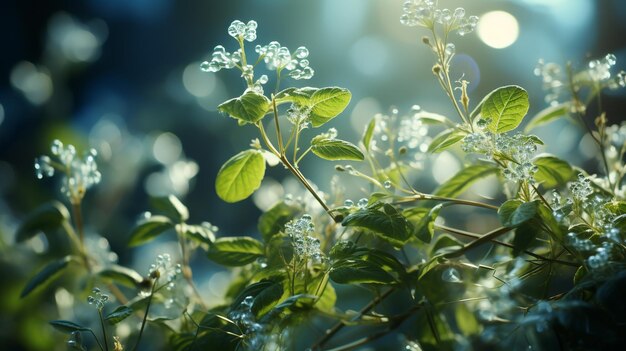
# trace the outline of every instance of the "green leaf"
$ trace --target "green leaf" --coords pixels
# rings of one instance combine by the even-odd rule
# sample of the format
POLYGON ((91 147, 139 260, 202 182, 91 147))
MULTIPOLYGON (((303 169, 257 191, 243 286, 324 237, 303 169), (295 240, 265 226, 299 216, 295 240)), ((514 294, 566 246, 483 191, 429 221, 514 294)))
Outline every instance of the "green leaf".
POLYGON ((57 274, 61 271, 66 268, 72 259, 72 257, 68 255, 59 260, 56 260, 48 264, 40 271, 33 277, 28 281, 26 285, 21 292, 20 297, 22 298, 26 296, 39 286, 47 282, 58 278, 57 274))
POLYGON ((440 152, 452 146, 458 142, 463 139, 466 133, 457 129, 451 128, 440 132, 432 141, 429 146, 427 151, 433 153, 440 152))
POLYGON ((173 221, 178 222, 183 222, 189 219, 189 213, 188 209, 175 195, 170 195, 166 197, 156 197, 151 199, 152 205, 155 209, 162 213, 173 221))
POLYGON ((435 125, 439 124, 442 125, 454 125, 447 117, 434 113, 423 111, 416 113, 415 115, 419 120, 426 124, 435 125))
POLYGON ((551 188, 566 184, 566 183, 574 178, 575 173, 569 163, 561 159, 551 155, 543 154, 538 156, 533 160, 533 164, 537 166, 538 170, 534 175, 535 180, 541 183, 545 188, 551 188))
POLYGON ((16 233, 16 241, 21 242, 31 238, 41 231, 45 232, 54 230, 60 227, 64 221, 67 221, 70 217, 69 211, 67 209, 62 203, 55 201, 42 205, 29 214, 20 225, 16 233))
POLYGON ((263 255, 263 244, 257 240, 250 237, 245 237, 225 237, 217 239, 209 249, 207 253, 208 258, 217 263, 228 266, 242 266, 252 262, 263 255))
POLYGON ((513 199, 507 201, 501 205, 498 211, 498 215, 502 224, 507 227, 516 227, 533 218, 537 213, 539 205, 538 201, 523 202, 517 199, 513 199))
POLYGON ((351 214, 344 219, 342 223, 343 226, 354 226, 369 229, 383 239, 396 246, 400 246, 407 242, 411 236, 411 225, 401 213, 395 208, 389 204, 383 204, 383 211, 372 208, 361 209, 351 214))
POLYGON ((251 309, 255 316, 260 317, 276 305, 283 294, 282 284, 271 280, 263 280, 247 286, 243 291, 242 290, 232 304, 232 309, 238 309, 242 302, 249 296, 254 298, 251 309))
POLYGON ((129 247, 137 246, 143 244, 152 240, 158 236, 168 230, 174 228, 174 223, 167 217, 159 215, 154 215, 141 221, 130 234, 129 247))
POLYGON ((455 311, 455 317, 457 325, 462 334, 462 335, 467 336, 465 337, 479 333, 481 329, 477 319, 475 315, 470 310, 466 304, 462 303, 457 304, 455 311))
POLYGON ((364 159, 364 156, 358 147, 346 141, 337 139, 328 139, 314 138, 312 141, 311 150, 314 154, 323 159, 330 160, 352 160, 359 161, 364 159))
POLYGON ((570 107, 570 103, 562 103, 557 105, 548 107, 536 114, 528 123, 525 128, 525 132, 528 132, 533 129, 539 126, 550 122, 562 116, 565 116, 569 114, 570 107))
POLYGON ((481 111, 482 118, 487 119, 492 119, 487 129, 492 132, 498 134, 513 130, 519 125, 529 109, 529 102, 528 93, 521 87, 512 85, 501 87, 491 92, 486 98, 482 106, 481 111))
POLYGON ((218 172, 215 185, 217 194, 222 200, 232 203, 243 200, 252 194, 260 185, 264 177, 266 166, 264 158, 262 154, 259 150, 250 149, 241 152, 234 156, 225 163, 218 172))
POLYGON ((211 229, 207 227, 210 224, 202 225, 188 225, 184 224, 182 228, 182 233, 191 239, 201 244, 206 244, 210 246, 215 240, 215 234, 211 229))
POLYGON ((573 278, 573 283, 576 285, 581 282, 588 272, 585 266, 580 266, 576 271, 573 278))
POLYGON ((376 124, 376 119, 372 118, 366 127, 366 128, 363 135, 362 142, 366 151, 369 151, 370 145, 372 139, 376 124))
POLYGON ((436 189, 434 193, 435 195, 445 197, 456 197, 462 193, 473 183, 492 174, 496 173, 499 170, 491 164, 485 163, 468 166, 462 169, 451 178, 436 189))
POLYGON ((429 212, 420 219, 415 226, 415 236, 420 240, 426 243, 430 243, 434 235, 434 227, 435 221, 438 216, 443 204, 438 204, 431 208, 429 212))
POLYGON ((361 284, 365 283, 374 284, 389 284, 396 283, 396 279, 389 273, 374 262, 362 260, 348 260, 344 261, 341 261, 330 270, 330 278, 335 282, 341 284, 361 284))
POLYGON ((431 256, 441 255, 445 255, 447 253, 455 251, 462 248, 463 244, 459 240, 452 236, 448 234, 440 234, 437 238, 432 247, 430 251, 431 256))
POLYGON ((526 222, 521 224, 518 228, 516 228, 514 237, 512 242, 513 246, 513 256, 516 257, 528 249, 535 239, 538 232, 537 228, 529 223, 530 222, 526 222))
POLYGON ((288 88, 278 93, 275 98, 277 104, 289 102, 299 105, 311 108, 310 119, 313 127, 319 127, 332 119, 341 113, 347 106, 351 98, 351 93, 347 89, 336 87, 317 88, 307 87, 301 88, 288 88))
POLYGON ((54 320, 49 322, 54 328, 62 332, 67 333, 71 333, 75 331, 87 331, 91 332, 91 329, 70 321, 64 320, 54 320))
POLYGON ((309 107, 311 107, 311 112, 310 119, 313 127, 318 127, 326 123, 341 113, 348 105, 351 99, 351 95, 350 91, 344 88, 334 87, 329 87, 325 88, 322 88, 314 92, 310 98, 309 107))
POLYGON ((113 325, 118 323, 122 321, 128 317, 133 313, 133 309, 127 306, 123 305, 119 306, 104 318, 109 324, 113 325))
POLYGON ((144 280, 143 276, 134 270, 123 266, 117 265, 113 265, 99 272, 98 271, 98 275, 104 278, 110 279, 116 282, 132 288, 140 287, 144 280))
POLYGON ((283 230, 285 224, 295 217, 300 211, 298 207, 289 205, 281 201, 260 216, 257 227, 264 241, 269 242, 273 236, 283 230))
POLYGON ((241 123, 255 123, 263 118, 269 109, 270 107, 270 100, 263 95, 257 93, 252 90, 247 90, 242 96, 228 100, 217 107, 219 111, 227 114, 236 119, 241 123))

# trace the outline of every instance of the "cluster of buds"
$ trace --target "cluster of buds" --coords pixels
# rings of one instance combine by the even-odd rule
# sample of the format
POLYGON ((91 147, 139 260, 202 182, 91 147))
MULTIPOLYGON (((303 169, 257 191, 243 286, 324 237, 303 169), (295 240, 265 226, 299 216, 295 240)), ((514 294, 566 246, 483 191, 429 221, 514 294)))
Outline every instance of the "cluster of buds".
POLYGON ((99 183, 101 179, 101 174, 98 170, 95 158, 97 154, 96 149, 90 149, 82 158, 77 156, 76 148, 72 145, 64 145, 60 140, 53 140, 51 147, 51 153, 54 159, 49 156, 45 155, 36 158, 34 163, 35 173, 38 179, 54 176, 55 172, 59 172, 64 173, 61 190, 68 198, 72 204, 79 204, 84 196, 87 190, 94 185, 99 183))

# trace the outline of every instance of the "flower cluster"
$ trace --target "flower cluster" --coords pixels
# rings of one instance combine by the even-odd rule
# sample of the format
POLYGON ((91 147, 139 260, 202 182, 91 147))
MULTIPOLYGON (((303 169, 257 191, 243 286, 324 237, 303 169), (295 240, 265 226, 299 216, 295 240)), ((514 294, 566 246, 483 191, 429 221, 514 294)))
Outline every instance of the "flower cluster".
POLYGON ((309 121, 311 113, 311 107, 304 106, 297 104, 292 104, 287 111, 287 118, 289 122, 296 126, 299 126, 300 130, 307 128, 309 125, 309 121))
POLYGON ((164 253, 166 254, 160 254, 158 255, 155 263, 150 266, 149 272, 149 276, 153 278, 158 278, 165 277, 167 286, 165 287, 169 290, 173 289, 176 285, 176 281, 180 276, 182 272, 182 268, 180 264, 173 264, 170 254, 164 253))
POLYGON ((582 174, 578 174, 578 180, 569 184, 569 189, 574 199, 578 201, 583 202, 587 199, 587 197, 593 193, 593 190, 591 186, 591 179, 586 177, 582 174))
POLYGON ((92 291, 93 295, 95 296, 88 296, 87 300, 90 305, 95 305, 98 310, 102 310, 103 309, 105 304, 109 301, 109 296, 106 294, 102 293, 100 289, 96 287, 94 287, 92 291))
POLYGON ((75 147, 71 145, 64 146, 62 142, 58 140, 54 140, 51 147, 51 152, 55 159, 45 155, 38 157, 34 163, 35 172, 38 179, 46 177, 52 177, 56 171, 65 173, 63 178, 61 191, 68 197, 71 203, 76 204, 80 203, 87 190, 94 185, 99 183, 101 179, 101 173, 98 171, 95 157, 97 153, 95 149, 91 149, 85 154, 83 158, 77 157, 77 153, 75 147))
POLYGON ((257 21, 251 20, 246 24, 238 20, 234 20, 230 25, 228 29, 229 35, 236 39, 240 40, 242 39, 250 42, 255 41, 257 37, 256 30, 258 26, 257 21))
POLYGON ((202 71, 209 72, 217 72, 223 69, 230 69, 238 65, 241 61, 241 48, 232 53, 227 52, 223 45, 217 45, 214 49, 211 61, 205 61, 201 63, 200 67, 202 71))
POLYGON ((297 257, 302 260, 309 259, 315 262, 322 262, 324 257, 320 247, 320 240, 312 236, 315 226, 310 215, 305 214, 299 219, 288 222, 285 226, 285 232, 291 239, 297 257))
POLYGON ((370 149, 376 152, 380 152, 386 155, 394 154, 397 151, 406 157, 407 155, 411 156, 408 163, 412 167, 418 169, 422 168, 431 139, 428 135, 429 130, 428 125, 424 123, 422 119, 423 115, 429 113, 421 111, 419 105, 414 105, 410 114, 404 115, 400 115, 398 109, 392 108, 390 115, 382 114, 378 114, 374 116, 375 120, 375 125, 372 139, 370 143, 370 149))
POLYGON ((404 25, 409 26, 421 26, 432 29, 436 23, 444 25, 447 32, 456 29, 459 35, 465 35, 471 33, 475 28, 478 22, 478 16, 473 16, 465 17, 465 10, 462 8, 458 8, 453 11, 446 9, 437 9, 434 0, 406 0, 403 5, 403 12, 399 21, 404 25))
MULTIPOLYGON (((267 75, 261 75, 255 82, 254 77, 254 68, 256 64, 252 65, 247 63, 245 54, 244 41, 253 42, 257 37, 257 22, 251 20, 246 24, 238 20, 234 20, 228 28, 228 33, 239 42, 240 48, 230 54, 221 44, 215 47, 210 61, 203 61, 200 66, 201 70, 205 72, 217 72, 223 69, 229 69, 237 67, 242 72, 241 76, 245 79, 248 85, 248 89, 252 89, 261 94, 263 93, 263 85, 267 83, 268 79, 267 75)), ((314 70, 310 67, 308 58, 309 52, 307 48, 303 46, 297 48, 292 54, 287 47, 281 46, 279 42, 273 41, 266 45, 256 45, 255 50, 259 56, 257 63, 263 60, 266 64, 268 69, 277 71, 277 74, 280 80, 280 73, 283 69, 289 71, 289 76, 296 80, 313 78, 314 70)))
POLYGON ((572 77, 568 77, 565 70, 559 65, 555 63, 547 63, 540 59, 534 71, 535 75, 541 77, 543 84, 543 88, 548 92, 545 97, 545 101, 552 105, 558 104, 560 99, 569 99, 569 94, 573 91, 579 91, 581 86, 588 85, 592 86, 594 89, 601 88, 617 89, 626 86, 626 72, 622 71, 613 76, 611 72, 612 67, 616 64, 616 56, 610 53, 601 59, 593 60, 589 62, 586 69, 576 73, 572 73, 572 77), (575 85, 571 86, 570 82, 575 85))
POLYGON ((245 350, 260 350, 265 343, 265 338, 263 325, 257 322, 254 314, 252 311, 252 307, 255 299, 251 296, 246 296, 236 309, 233 310, 227 315, 240 329, 245 336, 244 339, 245 341, 243 345, 245 350))
POLYGON ((290 71, 288 75, 297 80, 302 79, 311 79, 314 74, 314 70, 310 67, 308 58, 309 52, 307 48, 303 46, 298 47, 293 53, 286 47, 280 45, 278 41, 273 41, 264 46, 258 45, 255 47, 255 51, 259 54, 259 57, 263 59, 269 70, 281 71, 284 69, 290 71))
POLYGON ((466 153, 473 153, 482 154, 490 158, 505 159, 505 166, 502 170, 503 176, 507 179, 514 182, 527 181, 532 184, 535 182, 534 175, 538 170, 537 166, 533 164, 532 160, 537 150, 537 138, 519 133, 513 135, 503 134, 494 134, 488 131, 483 131, 488 123, 482 120, 477 123, 482 130, 469 134, 463 139, 462 148, 466 153))

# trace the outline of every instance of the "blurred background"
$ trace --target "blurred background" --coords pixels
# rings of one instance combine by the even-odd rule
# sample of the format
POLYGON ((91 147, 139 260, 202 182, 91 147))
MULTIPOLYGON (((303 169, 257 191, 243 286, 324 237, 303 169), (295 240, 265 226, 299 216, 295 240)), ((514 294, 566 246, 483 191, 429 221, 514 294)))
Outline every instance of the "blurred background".
MULTIPOLYGON (((426 31, 399 25, 402 0, 233 0, 220 2, 196 0, 102 0, 66 1, 7 0, 0 2, 0 233, 3 247, 11 245, 16 226, 26 213, 45 201, 61 197, 56 179, 36 180, 33 170, 33 158, 48 153, 51 141, 57 138, 82 150, 93 147, 99 151, 98 164, 104 179, 83 200, 88 230, 107 238, 122 263, 146 269, 153 257, 130 263, 131 253, 125 247, 129 231, 138 215, 149 208, 148 197, 174 193, 191 209, 191 222, 209 221, 220 228, 220 235, 256 235, 256 222, 261 210, 288 193, 301 191, 282 169, 271 169, 264 195, 232 205, 218 199, 213 188, 216 173, 225 160, 246 147, 257 132, 252 128, 239 128, 233 120, 216 112, 217 104, 241 94, 245 86, 236 71, 200 72, 199 63, 209 58, 214 46, 221 44, 229 51, 236 50, 236 43, 227 33, 228 26, 234 19, 258 21, 258 44, 275 40, 293 50, 302 44, 308 48, 315 75, 310 81, 285 80, 283 85, 340 86, 350 89, 354 97, 344 113, 328 125, 338 129, 342 139, 357 141, 365 125, 376 112, 388 112, 392 106, 406 113, 414 105, 455 118, 452 108, 430 72, 435 57, 420 41, 426 31)), ((453 36, 457 54, 453 62, 453 79, 469 79, 470 98, 475 102, 500 85, 516 84, 528 89, 531 99, 530 116, 546 107, 541 79, 532 73, 539 59, 564 64, 569 61, 582 70, 588 61, 613 53, 617 58, 617 71, 626 67, 626 2, 619 0, 489 0, 439 1, 440 7, 464 7, 468 15, 482 16, 477 32, 463 37, 453 36)), ((536 133, 549 141, 546 151, 562 156, 579 166, 595 166, 593 146, 586 142, 577 126, 560 120, 536 133)), ((329 162, 304 161, 304 173, 325 192, 330 188, 329 179, 334 170, 329 162)), ((603 101, 610 123, 624 121, 624 90, 609 91, 603 101)), ((429 169, 431 183, 439 182, 448 175, 435 173, 454 170, 463 161, 444 153, 436 171, 429 169)), ((4 304, 17 303, 18 285, 2 293, 4 304)), ((16 273, 20 277, 30 275, 36 264, 16 273)), ((33 250, 45 253, 50 243, 42 243, 33 250)))

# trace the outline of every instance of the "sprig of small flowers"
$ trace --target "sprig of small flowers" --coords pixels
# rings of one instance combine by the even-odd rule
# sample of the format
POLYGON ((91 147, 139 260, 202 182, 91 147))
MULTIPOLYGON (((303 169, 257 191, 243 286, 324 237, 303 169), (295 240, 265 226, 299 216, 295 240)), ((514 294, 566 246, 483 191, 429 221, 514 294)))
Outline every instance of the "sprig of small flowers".
POLYGON ((46 177, 53 177, 56 171, 63 174, 61 191, 70 201, 73 205, 80 204, 87 190, 101 181, 101 174, 98 170, 95 158, 97 154, 96 150, 92 148, 81 158, 77 156, 76 148, 72 144, 64 145, 60 140, 54 140, 50 148, 53 158, 47 155, 43 155, 35 159, 34 165, 36 177, 39 179, 46 177))
MULTIPOLYGON (((534 74, 542 79, 543 87, 547 92, 545 99, 546 103, 553 105, 570 101, 575 97, 571 94, 577 94, 585 87, 590 87, 591 95, 596 95, 602 90, 606 88, 613 90, 626 86, 626 72, 621 71, 616 74, 611 73, 612 68, 616 65, 617 60, 614 54, 609 53, 602 58, 589 61, 586 68, 576 72, 572 72, 571 65, 568 65, 567 69, 556 63, 550 62, 545 62, 542 58, 538 63, 534 70, 534 74)), ((579 104, 572 104, 572 111, 579 111, 583 106, 579 104)))
POLYGON ((324 260, 324 256, 320 248, 320 240, 313 236, 315 226, 310 215, 304 214, 301 218, 288 222, 285 226, 285 232, 290 238, 298 261, 309 261, 313 263, 319 263, 324 260))
POLYGON ((315 71, 310 67, 308 57, 310 52, 302 45, 292 52, 277 41, 273 41, 266 45, 256 45, 255 51, 259 56, 254 64, 248 64, 245 48, 245 42, 252 42, 256 40, 257 21, 251 20, 247 24, 235 19, 228 28, 228 34, 238 41, 240 48, 230 54, 221 44, 215 47, 210 61, 201 62, 200 69, 206 72, 217 72, 223 69, 237 68, 242 72, 241 76, 246 81, 248 89, 252 89, 259 93, 263 94, 263 85, 269 81, 267 75, 263 74, 255 82, 254 77, 254 69, 261 61, 265 62, 267 69, 276 72, 278 88, 282 71, 289 71, 289 76, 294 79, 311 79, 315 71))
POLYGON ((478 128, 473 132, 466 135, 462 141, 462 149, 467 153, 473 153, 485 155, 490 160, 495 160, 500 167, 503 176, 508 180, 515 182, 525 181, 531 184, 535 184, 534 174, 540 169, 533 163, 533 159, 538 149, 539 139, 533 136, 516 133, 512 135, 506 134, 495 134, 488 131, 485 127, 489 122, 479 118, 477 122, 478 128))

